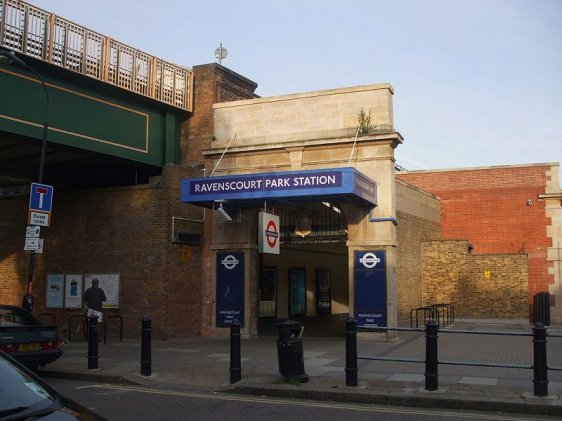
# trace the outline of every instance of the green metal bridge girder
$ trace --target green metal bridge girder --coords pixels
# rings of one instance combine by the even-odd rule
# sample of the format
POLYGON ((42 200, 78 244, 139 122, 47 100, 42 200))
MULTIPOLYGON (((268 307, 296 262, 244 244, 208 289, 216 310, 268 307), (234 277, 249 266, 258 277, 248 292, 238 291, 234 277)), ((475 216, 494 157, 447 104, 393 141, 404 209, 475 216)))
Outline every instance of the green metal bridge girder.
MULTIPOLYGON (((188 117, 188 113, 151 99, 113 86, 73 72, 35 61, 32 65, 42 76, 47 86, 50 100, 48 141, 64 145, 161 167, 168 163, 179 163, 179 145, 180 123, 188 117)), ((0 68, 0 130, 41 140, 46 111, 46 97, 41 83, 33 73, 13 65, 0 68)))

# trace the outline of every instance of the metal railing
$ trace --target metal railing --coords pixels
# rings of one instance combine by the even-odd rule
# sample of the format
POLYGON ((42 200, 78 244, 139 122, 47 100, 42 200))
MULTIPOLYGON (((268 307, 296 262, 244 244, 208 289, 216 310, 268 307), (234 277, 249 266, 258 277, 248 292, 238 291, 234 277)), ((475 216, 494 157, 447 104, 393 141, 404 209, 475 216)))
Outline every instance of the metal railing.
POLYGON ((19 0, 0 0, 0 46, 55 65, 108 83, 121 88, 146 96, 187 111, 192 111, 192 92, 193 78, 191 70, 171 64, 88 29, 56 15, 19 0))
POLYGON ((534 396, 548 396, 548 370, 557 371, 562 371, 562 367, 552 366, 547 365, 547 351, 546 347, 547 337, 562 337, 562 335, 547 334, 547 330, 542 323, 538 323, 533 326, 533 333, 463 330, 440 330, 436 320, 428 320, 425 329, 417 328, 391 328, 387 327, 367 328, 358 328, 354 319, 350 317, 346 322, 346 386, 358 386, 358 370, 357 359, 365 360, 395 362, 420 363, 425 364, 425 390, 434 391, 438 389, 438 365, 451 365, 516 369, 533 369, 534 396), (438 360, 438 332, 450 334, 463 334, 532 337, 533 345, 533 364, 510 364, 467 361, 454 361, 438 360), (398 331, 425 332, 426 340, 426 350, 425 359, 401 358, 370 356, 357 356, 357 340, 356 336, 358 331, 398 331))

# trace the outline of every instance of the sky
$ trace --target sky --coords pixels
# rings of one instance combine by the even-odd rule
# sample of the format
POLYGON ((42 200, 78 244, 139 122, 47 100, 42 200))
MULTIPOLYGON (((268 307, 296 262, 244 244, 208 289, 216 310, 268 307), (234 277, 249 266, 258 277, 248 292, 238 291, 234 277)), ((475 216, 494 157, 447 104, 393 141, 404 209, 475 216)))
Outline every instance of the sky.
POLYGON ((396 151, 396 163, 409 170, 562 162, 562 0, 198 0, 27 0, 32 4, 95 31, 170 62, 187 67, 215 62, 214 51, 222 43, 229 53, 222 65, 258 83, 257 94, 262 97, 387 82, 394 87, 394 127, 405 139, 396 151))

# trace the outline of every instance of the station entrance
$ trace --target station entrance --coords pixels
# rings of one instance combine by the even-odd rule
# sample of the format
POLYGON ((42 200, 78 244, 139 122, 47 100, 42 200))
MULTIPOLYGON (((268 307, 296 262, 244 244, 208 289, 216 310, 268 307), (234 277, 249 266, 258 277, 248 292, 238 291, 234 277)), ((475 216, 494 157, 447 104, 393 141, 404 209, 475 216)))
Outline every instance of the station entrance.
POLYGON ((343 332, 344 321, 349 315, 348 251, 346 244, 348 235, 347 222, 343 211, 337 203, 322 201, 313 201, 297 206, 281 205, 271 210, 280 216, 280 254, 261 254, 259 260, 259 274, 258 311, 259 319, 258 334, 274 334, 277 322, 287 319, 300 321, 308 331, 323 334, 343 332))

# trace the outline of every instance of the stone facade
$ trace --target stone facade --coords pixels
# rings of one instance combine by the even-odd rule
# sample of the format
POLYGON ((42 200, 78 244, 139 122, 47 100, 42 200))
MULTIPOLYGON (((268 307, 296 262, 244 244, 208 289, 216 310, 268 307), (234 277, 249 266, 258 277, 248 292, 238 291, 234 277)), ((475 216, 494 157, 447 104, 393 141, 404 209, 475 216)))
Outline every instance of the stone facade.
POLYGON ((528 313, 527 254, 502 254, 478 255, 470 253, 470 245, 468 241, 434 241, 423 243, 423 265, 422 269, 423 305, 438 303, 452 303, 455 307, 455 318, 484 318, 527 319, 528 313))
MULTIPOLYGON (((372 217, 395 217, 396 211, 394 168, 394 148, 402 142, 401 135, 394 130, 392 118, 392 88, 388 83, 239 101, 214 105, 214 139, 210 149, 203 151, 204 156, 213 160, 217 175, 237 174, 344 167, 352 166, 376 182, 378 203, 372 217), (359 111, 371 113, 374 128, 370 133, 356 137, 359 111)), ((390 221, 375 223, 369 221, 369 209, 340 202, 341 208, 348 225, 347 258, 347 276, 349 303, 343 303, 344 309, 348 304, 351 314, 354 308, 353 259, 355 251, 377 249, 386 251, 388 324, 396 325, 396 228, 390 221)), ((243 251, 251 256, 251 261, 257 261, 254 210, 243 210, 241 223, 234 226, 222 226, 218 223, 213 227, 212 248, 218 250, 243 251)), ((246 318, 244 333, 253 334, 253 321, 258 319, 253 297, 257 296, 258 274, 254 270, 246 275, 245 283, 247 297, 244 314, 246 318)), ((310 301, 314 296, 313 291, 306 291, 310 301)))

